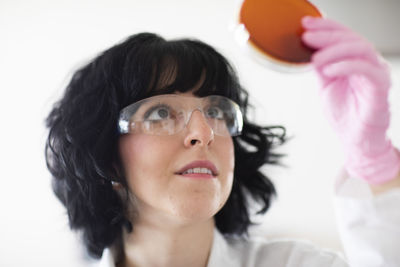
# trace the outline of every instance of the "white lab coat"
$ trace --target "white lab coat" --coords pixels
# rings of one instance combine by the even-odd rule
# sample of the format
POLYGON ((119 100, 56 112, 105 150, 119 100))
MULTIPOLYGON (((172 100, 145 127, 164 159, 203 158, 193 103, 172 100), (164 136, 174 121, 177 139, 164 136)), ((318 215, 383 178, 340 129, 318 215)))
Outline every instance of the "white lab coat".
POLYGON ((344 170, 337 181, 336 190, 335 204, 337 212, 337 223, 340 235, 347 259, 351 267, 400 267, 400 188, 392 189, 392 190, 376 196, 373 195, 367 183, 359 179, 351 178, 347 177, 344 170))
MULTIPOLYGON (((228 237, 224 236, 215 229, 213 243, 207 267, 267 267, 265 266, 278 267, 282 266, 289 267, 346 267, 348 266, 340 256, 332 252, 318 249, 311 244, 305 242, 295 241, 283 241, 269 242, 263 239, 259 239, 255 238, 248 240, 241 238, 228 237)), ((106 249, 104 253, 99 267, 115 267, 113 255, 110 250, 106 249)))
MULTIPOLYGON (((317 248, 309 243, 291 240, 283 241, 269 241, 258 238, 245 239, 224 236, 215 229, 213 243, 209 260, 207 267, 219 267, 223 266, 236 267, 317 267, 400 267, 400 211, 398 207, 400 202, 400 189, 393 190, 375 197, 366 183, 358 179, 348 178, 344 170, 338 180, 335 192, 335 201, 337 212, 337 221, 346 256, 347 263, 337 253, 317 248)), ((110 250, 106 249, 98 267, 115 267, 114 258, 110 250)))

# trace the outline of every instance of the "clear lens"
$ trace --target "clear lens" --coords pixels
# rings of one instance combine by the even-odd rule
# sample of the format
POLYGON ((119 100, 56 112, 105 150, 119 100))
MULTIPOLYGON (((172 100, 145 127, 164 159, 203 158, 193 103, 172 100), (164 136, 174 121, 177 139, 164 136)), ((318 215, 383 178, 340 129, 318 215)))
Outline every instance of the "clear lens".
POLYGON ((242 114, 239 107, 236 103, 225 97, 221 96, 210 96, 202 98, 190 97, 175 95, 159 95, 139 101, 123 109, 120 114, 119 123, 119 129, 121 134, 128 133, 142 133, 154 135, 172 135, 182 130, 188 122, 194 110, 201 110, 209 125, 213 130, 215 134, 223 136, 232 136, 239 135, 243 126, 242 114))

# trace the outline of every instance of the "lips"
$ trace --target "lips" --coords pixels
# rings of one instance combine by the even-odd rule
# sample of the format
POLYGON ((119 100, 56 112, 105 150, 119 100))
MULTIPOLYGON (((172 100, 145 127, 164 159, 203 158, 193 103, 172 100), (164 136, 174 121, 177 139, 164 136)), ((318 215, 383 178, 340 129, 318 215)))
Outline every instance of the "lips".
POLYGON ((206 168, 210 170, 213 176, 217 176, 219 173, 215 165, 210 161, 204 160, 200 160, 202 161, 194 161, 186 165, 177 172, 175 173, 181 175, 187 171, 187 170, 197 168, 206 168))

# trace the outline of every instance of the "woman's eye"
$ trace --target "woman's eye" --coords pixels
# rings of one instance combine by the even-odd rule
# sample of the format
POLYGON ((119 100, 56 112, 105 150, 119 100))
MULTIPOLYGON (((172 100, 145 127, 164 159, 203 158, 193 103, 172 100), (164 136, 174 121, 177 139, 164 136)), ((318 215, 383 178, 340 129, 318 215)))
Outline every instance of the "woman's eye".
POLYGON ((206 114, 208 118, 221 119, 225 118, 224 117, 223 111, 220 108, 216 107, 210 107, 209 109, 208 107, 206 114))
POLYGON ((159 107, 154 107, 146 113, 145 118, 147 120, 155 121, 160 120, 164 120, 169 118, 170 116, 170 111, 168 107, 162 106, 157 106, 159 107))

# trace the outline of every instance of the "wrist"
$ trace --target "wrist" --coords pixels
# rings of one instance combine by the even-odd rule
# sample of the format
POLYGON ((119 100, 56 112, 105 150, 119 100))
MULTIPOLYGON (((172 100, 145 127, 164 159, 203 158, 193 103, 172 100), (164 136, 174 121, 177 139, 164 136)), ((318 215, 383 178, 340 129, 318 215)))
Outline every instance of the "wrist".
POLYGON ((377 154, 373 155, 368 155, 356 152, 348 154, 347 160, 345 165, 347 170, 351 176, 360 178, 366 180, 370 184, 379 185, 390 181, 396 179, 400 171, 400 153, 389 143, 387 149, 382 153, 377 154))
POLYGON ((370 184, 371 191, 372 191, 374 195, 378 195, 394 189, 400 189, 400 171, 395 178, 386 182, 379 184, 370 184))

